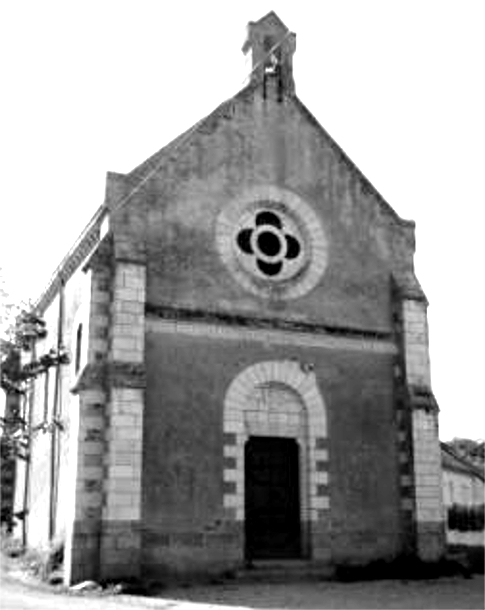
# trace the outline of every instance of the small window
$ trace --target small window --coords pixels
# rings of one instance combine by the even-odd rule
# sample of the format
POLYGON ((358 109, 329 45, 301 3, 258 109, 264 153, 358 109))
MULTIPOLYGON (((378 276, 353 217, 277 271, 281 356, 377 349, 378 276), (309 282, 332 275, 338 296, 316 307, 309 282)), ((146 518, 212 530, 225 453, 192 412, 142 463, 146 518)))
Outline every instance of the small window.
POLYGON ((82 324, 79 324, 77 330, 76 335, 76 339, 75 362, 75 373, 78 373, 80 368, 81 362, 82 337, 82 324))

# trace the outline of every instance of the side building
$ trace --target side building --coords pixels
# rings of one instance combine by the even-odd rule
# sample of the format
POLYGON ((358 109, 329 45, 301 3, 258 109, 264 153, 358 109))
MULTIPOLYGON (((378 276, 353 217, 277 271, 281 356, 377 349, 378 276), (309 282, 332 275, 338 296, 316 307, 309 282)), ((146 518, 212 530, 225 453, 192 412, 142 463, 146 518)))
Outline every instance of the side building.
POLYGON ((485 483, 484 471, 460 456, 446 443, 441 443, 443 478, 443 495, 446 514, 446 541, 449 546, 484 547, 484 517, 485 483))

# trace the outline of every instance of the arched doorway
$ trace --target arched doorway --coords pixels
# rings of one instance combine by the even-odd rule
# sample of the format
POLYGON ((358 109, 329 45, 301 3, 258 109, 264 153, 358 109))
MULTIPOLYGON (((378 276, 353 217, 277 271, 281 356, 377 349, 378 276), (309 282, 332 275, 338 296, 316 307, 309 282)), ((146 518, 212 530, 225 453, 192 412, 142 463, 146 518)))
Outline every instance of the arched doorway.
POLYGON ((328 493, 322 495, 321 491, 328 484, 328 449, 326 445, 326 416, 324 404, 313 371, 292 360, 262 362, 251 366, 240 373, 231 384, 226 395, 224 414, 224 505, 234 520, 244 522, 246 558, 297 557, 310 555, 310 523, 318 519, 318 512, 329 507, 328 493))

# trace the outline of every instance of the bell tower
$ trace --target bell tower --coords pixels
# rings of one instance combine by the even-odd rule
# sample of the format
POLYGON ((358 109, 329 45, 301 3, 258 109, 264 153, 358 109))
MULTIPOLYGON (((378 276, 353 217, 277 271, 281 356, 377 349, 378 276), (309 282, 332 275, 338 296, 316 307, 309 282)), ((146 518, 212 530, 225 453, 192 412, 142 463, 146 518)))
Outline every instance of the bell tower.
POLYGON ((272 91, 276 93, 278 101, 282 101, 285 96, 293 94, 295 90, 293 76, 292 61, 296 46, 296 35, 290 31, 273 11, 256 22, 249 22, 247 39, 243 47, 244 54, 251 52, 252 60, 252 70, 250 78, 250 82, 263 88, 263 97, 269 97, 272 91))

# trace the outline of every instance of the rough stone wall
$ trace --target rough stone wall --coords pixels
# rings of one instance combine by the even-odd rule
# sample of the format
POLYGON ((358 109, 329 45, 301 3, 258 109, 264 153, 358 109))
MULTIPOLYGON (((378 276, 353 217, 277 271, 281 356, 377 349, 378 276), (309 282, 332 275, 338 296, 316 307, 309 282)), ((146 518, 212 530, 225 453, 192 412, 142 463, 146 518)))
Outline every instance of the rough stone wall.
POLYGON ((412 272, 413 226, 402 224, 349 164, 331 141, 293 98, 280 103, 249 90, 224 106, 191 135, 174 144, 173 152, 163 153, 125 178, 117 176, 112 190, 129 193, 158 161, 160 167, 130 198, 127 204, 112 212, 114 230, 129 225, 142 242, 146 239, 148 265, 147 300, 160 305, 314 321, 361 328, 390 330, 389 279, 394 266, 412 272), (329 241, 329 266, 317 287, 299 299, 279 302, 277 309, 265 300, 249 293, 234 280, 221 261, 215 241, 217 219, 224 208, 252 188, 265 185, 291 192, 305 200, 320 219, 329 241))
POLYGON ((144 428, 143 511, 143 572, 159 578, 168 573, 191 573, 216 571, 242 564, 244 557, 243 522, 237 519, 241 500, 234 496, 236 504, 228 500, 237 481, 223 474, 234 469, 236 454, 229 452, 234 432, 225 432, 223 411, 227 391, 239 374, 256 363, 288 361, 312 364, 316 382, 327 408, 328 438, 313 429, 315 462, 308 473, 309 483, 313 481, 315 517, 302 524, 308 535, 308 556, 314 560, 365 560, 394 557, 401 549, 399 474, 399 461, 396 446, 388 441, 394 430, 392 376, 393 345, 387 344, 382 352, 372 342, 337 339, 325 349, 313 334, 306 342, 290 332, 284 334, 229 327, 212 330, 183 321, 170 323, 149 319, 147 323, 147 393, 144 428))

